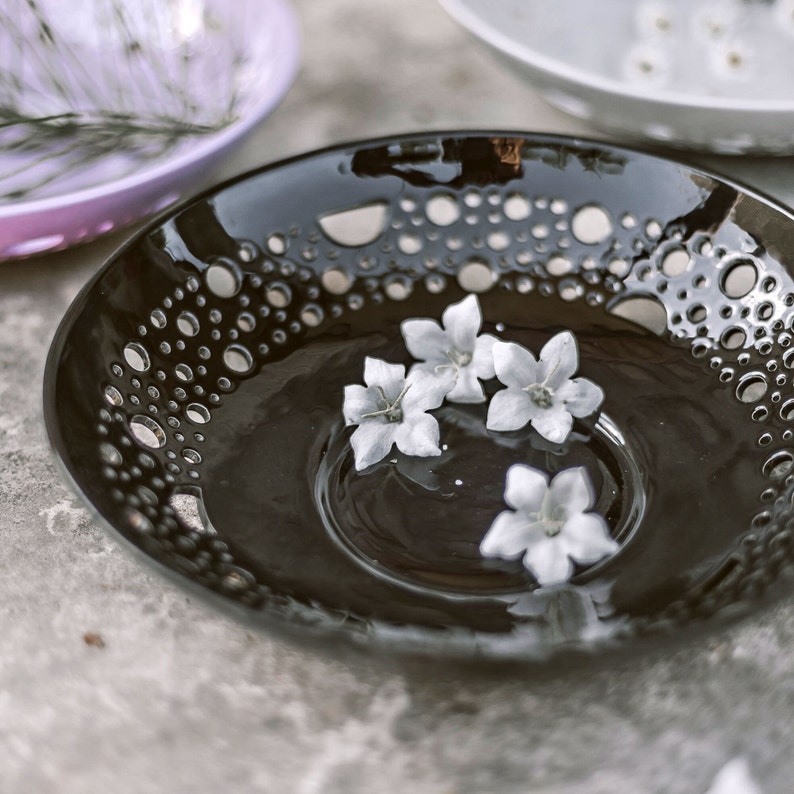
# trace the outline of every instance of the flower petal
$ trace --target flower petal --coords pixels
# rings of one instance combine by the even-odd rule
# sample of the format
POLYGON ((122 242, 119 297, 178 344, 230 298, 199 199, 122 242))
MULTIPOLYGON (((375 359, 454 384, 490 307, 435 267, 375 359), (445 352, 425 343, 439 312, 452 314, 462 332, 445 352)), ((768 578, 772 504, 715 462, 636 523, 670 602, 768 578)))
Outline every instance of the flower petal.
POLYGON ((563 583, 568 581, 573 573, 574 567, 567 555, 563 544, 559 542, 559 535, 551 538, 544 535, 538 541, 528 547, 523 559, 523 564, 535 577, 540 585, 550 585, 563 583))
POLYGON ((394 442, 395 429, 399 425, 380 421, 376 419, 366 421, 360 425, 352 435, 350 441, 354 453, 356 470, 361 471, 383 459, 390 451, 394 442))
POLYGON ((573 417, 585 417, 595 412, 604 400, 604 392, 597 384, 585 378, 577 378, 566 382, 560 387, 555 396, 564 403, 566 409, 573 417))
POLYGON ((476 295, 470 294, 460 302, 449 305, 442 314, 442 322, 445 330, 453 347, 462 352, 472 353, 474 350, 475 340, 482 325, 482 312, 476 295))
POLYGON ((478 380, 477 375, 470 366, 460 368, 457 372, 457 377, 452 388, 446 395, 446 399, 451 402, 472 404, 485 402, 486 398, 482 387, 478 380))
POLYGON ((504 431, 518 430, 534 419, 543 409, 539 409, 532 401, 528 394, 519 389, 507 388, 494 394, 488 407, 486 426, 487 430, 504 431))
POLYGON ((548 487, 548 478, 544 473, 524 464, 514 464, 507 470, 504 497, 505 502, 514 509, 526 513, 538 513, 541 509, 542 503, 548 487))
POLYGON ((528 546, 535 544, 543 533, 538 523, 529 523, 526 516, 507 509, 500 513, 493 522, 481 542, 479 548, 481 554, 486 557, 511 558, 524 553, 528 546))
POLYGON ((374 389, 356 384, 352 384, 344 386, 344 392, 343 413, 346 425, 359 424, 362 420, 362 414, 371 413, 378 410, 377 398, 377 394, 374 389))
POLYGON ((474 371, 477 377, 484 380, 488 380, 495 377, 495 372, 493 356, 493 347, 495 342, 499 341, 497 338, 489 334, 483 334, 477 338, 475 342, 472 360, 468 367, 474 371))
POLYGON ((552 507, 559 506, 565 507, 565 515, 570 516, 581 513, 591 508, 595 500, 595 494, 592 484, 585 468, 581 466, 560 471, 554 478, 548 488, 552 507))
POLYGON ((439 425, 435 418, 428 414, 418 413, 404 418, 399 424, 394 425, 394 441, 400 451, 407 455, 420 457, 437 456, 441 454, 441 450, 438 445, 439 437, 439 425))
POLYGON ((394 400, 403 389, 405 377, 405 366, 398 364, 393 364, 380 359, 367 356, 365 360, 364 369, 364 381, 368 387, 381 386, 389 400, 394 400))
POLYGON ((515 343, 496 340, 492 349, 496 377, 506 386, 521 389, 531 384, 538 382, 539 366, 532 353, 520 345, 515 343))
POLYGON ((437 373, 422 366, 413 368, 405 382, 407 388, 401 404, 405 414, 418 413, 438 408, 454 384, 454 370, 445 369, 437 373))
POLYGON ((565 522, 559 536, 568 555, 579 563, 590 564, 615 553, 619 547, 618 543, 610 536, 606 520, 601 516, 595 513, 581 513, 571 517, 565 522))
POLYGON ((420 318, 406 320, 401 323, 401 330, 406 347, 411 355, 420 361, 443 362, 448 362, 445 352, 450 346, 448 336, 437 322, 431 319, 420 318))
POLYGON ((554 405, 550 408, 539 409, 531 419, 532 427, 542 436, 552 443, 561 443, 565 441, 571 430, 573 422, 572 416, 560 406, 554 405))
POLYGON ((556 391, 561 385, 575 373, 578 367, 578 347, 574 335, 569 331, 564 331, 554 336, 544 345, 539 358, 541 379, 539 382, 545 383, 549 388, 556 391))

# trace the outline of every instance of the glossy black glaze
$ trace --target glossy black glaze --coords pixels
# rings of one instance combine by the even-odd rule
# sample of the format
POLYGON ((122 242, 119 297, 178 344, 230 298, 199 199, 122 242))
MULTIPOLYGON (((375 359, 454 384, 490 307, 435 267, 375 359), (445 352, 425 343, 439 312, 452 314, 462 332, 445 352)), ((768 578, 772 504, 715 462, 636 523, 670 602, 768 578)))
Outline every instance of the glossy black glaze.
POLYGON ((517 659, 546 658, 567 647, 592 648, 630 642, 638 635, 740 610, 790 571, 792 552, 792 309, 794 286, 789 267, 794 225, 787 212, 716 178, 658 158, 600 144, 546 136, 501 133, 415 136, 354 145, 293 160, 242 178, 199 199, 137 237, 110 262, 75 302, 54 340, 44 392, 48 429, 57 454, 81 493, 113 529, 160 563, 227 601, 243 603, 250 618, 431 652, 517 659), (606 396, 600 423, 578 423, 570 444, 557 450, 527 432, 492 438, 483 429, 484 407, 446 406, 436 412, 449 450, 434 466, 401 457, 361 476, 353 472, 340 408, 344 384, 360 382, 366 354, 410 364, 398 334, 399 321, 409 317, 439 317, 444 307, 466 295, 457 278, 471 261, 488 264, 496 283, 480 295, 487 330, 537 351, 556 330, 574 330, 580 345, 580 373, 603 386, 606 396), (502 506, 503 471, 516 460, 553 471, 572 465, 587 465, 621 548, 614 558, 576 575, 571 586, 539 590, 519 564, 480 559, 476 545, 502 506), (375 201, 386 206, 386 226, 369 244, 342 246, 325 236, 318 218, 375 201), (571 233, 579 209, 590 204, 604 210, 612 228, 602 239, 587 243, 571 233), (664 311, 657 333, 620 315, 635 298, 649 298, 664 311), (204 527, 192 527, 170 504, 174 493, 200 495, 207 516, 204 527), (427 218, 426 203, 441 194, 453 198, 461 217, 449 226, 436 226, 427 218), (164 446, 148 450, 130 433, 130 420, 143 416, 158 423, 164 446), (236 276, 235 294, 223 298, 207 286, 212 265, 236 276), (734 298, 727 278, 740 265, 752 270, 752 288, 734 298), (150 366, 136 372, 123 355, 130 342, 145 349, 150 366), (529 218, 511 221, 506 204, 519 194, 531 202, 529 218), (252 359, 249 372, 229 370, 229 348, 252 359), (348 281, 328 291, 327 270, 345 273, 348 281))

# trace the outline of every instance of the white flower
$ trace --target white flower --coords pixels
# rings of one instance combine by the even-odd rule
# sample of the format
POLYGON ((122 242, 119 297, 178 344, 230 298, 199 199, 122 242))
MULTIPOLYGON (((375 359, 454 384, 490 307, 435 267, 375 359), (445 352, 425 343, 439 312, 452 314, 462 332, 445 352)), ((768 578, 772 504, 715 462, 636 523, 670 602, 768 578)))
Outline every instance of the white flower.
POLYGON ((448 382, 447 401, 462 403, 483 403, 486 398, 478 379, 488 380, 495 376, 492 351, 496 338, 488 333, 478 336, 483 320, 481 309, 476 295, 471 294, 461 301, 447 307, 442 314, 443 327, 434 320, 424 318, 404 320, 400 327, 408 350, 420 363, 413 365, 411 372, 416 370, 425 371, 448 382))
POLYGON ((590 380, 584 378, 570 379, 578 367, 578 351, 575 336, 566 330, 554 336, 543 348, 538 361, 529 351, 515 343, 496 342, 493 347, 493 354, 496 376, 508 388, 498 392, 492 397, 488 411, 486 425, 489 430, 504 431, 518 430, 528 423, 541 435, 551 442, 562 443, 570 433, 574 417, 585 417, 596 411, 604 397, 602 389, 590 380))
POLYGON ((617 551, 618 545, 610 535, 605 519, 598 514, 585 512, 594 505, 593 488, 583 467, 571 468, 558 473, 549 485, 547 475, 526 465, 515 464, 509 468, 506 476, 505 501, 512 509, 499 514, 480 543, 480 552, 484 557, 514 558, 523 555, 523 563, 541 585, 559 584, 569 580, 574 570, 573 561, 589 565, 617 551))
POLYGON ((394 444, 406 455, 425 457, 440 455, 439 440, 439 427, 436 419, 425 412, 441 405, 449 385, 424 372, 412 372, 406 380, 404 365, 391 364, 377 358, 366 357, 364 368, 365 385, 345 385, 343 410, 346 426, 359 425, 351 438, 356 470, 362 470, 385 458, 394 444))

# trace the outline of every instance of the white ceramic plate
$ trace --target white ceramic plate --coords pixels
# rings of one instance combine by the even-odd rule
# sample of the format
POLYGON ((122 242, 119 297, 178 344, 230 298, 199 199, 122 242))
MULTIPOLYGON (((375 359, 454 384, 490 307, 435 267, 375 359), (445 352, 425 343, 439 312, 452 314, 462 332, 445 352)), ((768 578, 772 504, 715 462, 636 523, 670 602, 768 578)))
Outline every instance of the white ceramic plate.
POLYGON ((794 151, 794 1, 753 2, 749 0, 601 0, 597 2, 529 0, 439 0, 444 8, 462 25, 528 78, 549 102, 567 112, 620 135, 728 154, 750 152, 783 154, 794 151))

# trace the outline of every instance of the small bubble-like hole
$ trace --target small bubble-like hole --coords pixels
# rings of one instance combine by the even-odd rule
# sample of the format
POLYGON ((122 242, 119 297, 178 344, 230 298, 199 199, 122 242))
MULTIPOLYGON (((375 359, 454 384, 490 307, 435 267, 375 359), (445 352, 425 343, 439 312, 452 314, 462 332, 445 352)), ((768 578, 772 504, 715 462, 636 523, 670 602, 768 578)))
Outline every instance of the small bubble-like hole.
POLYGON ((732 264, 723 275, 720 285, 722 291, 728 298, 741 298, 748 294, 754 287, 758 276, 757 269, 753 262, 746 260, 741 260, 732 264))
POLYGON ((161 329, 165 327, 167 323, 167 319, 165 313, 160 309, 156 309, 151 312, 150 317, 150 321, 152 325, 156 328, 161 329))
POLYGON ((185 312, 180 313, 176 321, 177 328, 184 336, 191 337, 196 336, 200 330, 200 326, 198 318, 193 313, 185 311, 185 312))
POLYGON ((468 292, 481 293, 490 289, 493 285, 496 278, 494 273, 486 262, 479 260, 470 260, 460 268, 457 274, 457 280, 462 289, 468 292))
POLYGON ((329 268, 322 273, 321 282, 325 290, 330 293, 336 295, 341 295, 347 293, 351 288, 353 281, 350 275, 344 270, 340 268, 329 268))
POLYGON ((736 395, 739 400, 744 403, 753 403, 763 398, 767 391, 768 387, 768 383, 766 377, 761 373, 755 372, 746 374, 740 379, 736 389, 736 395))
POLYGON ((279 256, 287 252, 287 240, 284 235, 277 233, 272 233, 267 239, 266 244, 269 251, 273 254, 279 256))
POLYGON ((210 412, 204 405, 197 403, 190 403, 185 409, 185 414, 190 421, 196 424, 205 424, 209 422, 211 418, 210 412))
POLYGON ((482 202, 482 198, 480 194, 473 190, 468 190, 465 194, 463 199, 466 206, 471 208, 475 208, 480 206, 482 202))
POLYGON ((500 230, 492 232, 487 236, 486 242, 491 249, 495 251, 504 251, 510 246, 510 236, 505 232, 500 230))
POLYGON ((663 229, 660 223, 656 220, 651 220, 647 221, 645 228, 645 232, 648 238, 652 240, 658 239, 662 234, 663 229))
POLYGON ((509 220, 518 221, 528 218, 531 212, 531 205, 526 197, 518 193, 514 193, 506 197, 503 206, 503 210, 505 215, 509 220))
POLYGON ((128 365, 133 369, 139 372, 147 371, 151 365, 149 355, 145 348, 140 344, 136 342, 130 342, 125 347, 123 353, 125 359, 128 365))
POLYGON ((401 301, 407 299, 411 294, 413 290, 413 284, 409 279, 402 277, 395 277, 387 280, 384 286, 384 291, 389 298, 396 301, 401 301))
POLYGON ((300 313, 300 320, 308 327, 317 327, 322 323, 324 316, 322 308, 315 304, 306 304, 302 309, 300 313))
POLYGON ((204 276, 207 287, 215 296, 222 298, 229 298, 235 295, 239 291, 241 284, 241 278, 236 267, 229 263, 221 262, 217 262, 210 265, 205 272, 204 276))
POLYGON ((785 421, 790 421, 794 420, 794 399, 789 399, 780 406, 779 413, 781 418, 785 421))
POLYGON ((569 302, 577 299, 584 294, 584 289, 583 285, 574 279, 564 279, 559 286, 559 293, 561 298, 565 301, 569 302))
POLYGON ((680 248, 676 248, 667 252, 662 259, 661 268, 662 272, 669 277, 674 277, 682 274, 688 269, 691 263, 690 255, 686 249, 680 248))
POLYGON ((568 205, 566 201, 562 199, 553 199, 550 203, 549 207, 552 213, 560 215, 564 214, 568 209, 568 205))
POLYGON ((123 402, 123 397, 120 391, 114 385, 109 385, 105 387, 104 394, 106 401, 113 406, 120 406, 123 402))
POLYGON ((193 372, 191 368, 187 364, 181 363, 175 367, 175 374, 181 381, 185 382, 189 382, 193 380, 193 372))
POLYGON ((607 270, 612 274, 620 278, 624 277, 629 273, 631 266, 627 260, 622 258, 612 258, 607 265, 607 270))
POLYGON ((776 279, 773 277, 766 277, 763 282, 761 286, 762 291, 766 293, 770 293, 774 290, 777 285, 776 279))
POLYGON ((568 258, 561 256, 553 256, 546 262, 546 269, 549 274, 555 276, 561 276, 570 273, 573 267, 571 262, 568 258))
POLYGON ((765 476, 771 479, 782 479, 788 476, 794 468, 794 456, 790 450, 779 450, 769 457, 763 466, 762 471, 765 476))
POLYGON ((182 451, 182 458, 188 463, 192 465, 197 465, 201 463, 202 459, 201 455, 197 450, 190 448, 184 448, 182 451))
POLYGON ((442 194, 431 197, 427 202, 425 210, 428 218, 431 222, 437 226, 448 226, 457 221, 460 216, 460 209, 456 200, 450 195, 446 194, 442 194))
POLYGON ((141 534, 150 535, 154 533, 155 528, 150 519, 145 516, 142 512, 131 507, 125 508, 125 517, 131 529, 141 534))
POLYGON ((401 252, 407 255, 414 255, 418 253, 422 250, 423 244, 421 239, 418 235, 409 233, 402 233, 397 240, 397 246, 401 252))
POLYGON ((767 320, 771 318, 774 312, 774 306, 769 302, 764 302, 757 307, 756 313, 757 317, 762 320, 767 320))
POLYGON ((516 290, 521 294, 527 294, 531 292, 534 288, 534 281, 530 278, 526 276, 521 276, 516 279, 516 290))
POLYGON ((699 323, 706 319, 707 313, 707 309, 701 304, 695 304, 687 310, 687 316, 690 321, 694 323, 699 323))
POLYGON ((136 415, 130 419, 129 425, 130 430, 135 439, 140 443, 149 448, 156 449, 163 447, 166 442, 166 436, 164 431, 160 425, 150 417, 145 415, 136 415))
POLYGON ((693 357, 697 358, 701 358, 705 356, 710 350, 709 345, 701 342, 697 342, 692 347, 692 353, 693 357))
POLYGON ((446 278, 439 274, 429 274, 425 279, 425 286, 428 292, 432 294, 440 294, 446 287, 446 278))
POLYGON ((577 209, 572 218, 571 229, 573 235, 580 243, 591 245, 603 242, 613 230, 612 219, 603 207, 593 204, 589 204, 577 209))
POLYGON ((231 345, 223 352, 223 363, 229 370, 238 374, 246 374, 253 368, 253 358, 250 352, 245 347, 238 345, 231 345))
POLYGON ((726 330, 722 335, 720 341, 721 345, 726 349, 736 349, 742 346, 746 340, 746 332, 741 328, 737 327, 733 327, 726 330))
POLYGON ((755 421, 759 422, 764 421, 768 418, 769 414, 769 409, 765 406, 758 406, 751 412, 751 418, 755 421))
POLYGON ((256 324, 256 318, 249 312, 243 312, 238 315, 237 323, 238 328, 244 332, 248 333, 254 331, 256 324))
POLYGON ((265 294, 265 298, 270 305, 275 308, 283 308, 289 305, 292 299, 292 290, 288 285, 282 282, 274 282, 267 287, 265 294))
POLYGON ((123 457, 117 448, 108 442, 102 442, 99 446, 100 457, 104 463, 114 466, 119 466, 123 461, 123 457))

